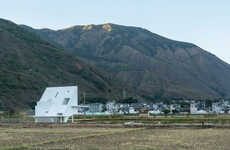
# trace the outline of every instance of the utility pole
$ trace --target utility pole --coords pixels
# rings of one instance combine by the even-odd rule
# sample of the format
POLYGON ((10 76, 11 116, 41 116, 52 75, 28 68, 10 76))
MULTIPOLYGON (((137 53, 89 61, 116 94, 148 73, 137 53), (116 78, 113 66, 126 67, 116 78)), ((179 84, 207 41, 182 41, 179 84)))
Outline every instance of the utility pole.
POLYGON ((79 85, 77 84, 77 80, 75 84, 77 87, 77 105, 80 105, 78 104, 79 100, 79 85))
POLYGON ((126 97, 126 92, 124 87, 123 92, 123 99, 127 98, 126 97))
POLYGON ((87 93, 83 92, 84 104, 85 106, 85 100, 86 94, 87 93))

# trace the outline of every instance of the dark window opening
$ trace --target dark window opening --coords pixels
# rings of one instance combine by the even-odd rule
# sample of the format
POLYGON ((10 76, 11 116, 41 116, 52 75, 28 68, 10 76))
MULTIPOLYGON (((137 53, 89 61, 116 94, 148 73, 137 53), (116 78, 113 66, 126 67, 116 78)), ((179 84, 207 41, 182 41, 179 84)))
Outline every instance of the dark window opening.
POLYGON ((67 105, 69 103, 70 99, 71 98, 64 98, 63 105, 67 105))

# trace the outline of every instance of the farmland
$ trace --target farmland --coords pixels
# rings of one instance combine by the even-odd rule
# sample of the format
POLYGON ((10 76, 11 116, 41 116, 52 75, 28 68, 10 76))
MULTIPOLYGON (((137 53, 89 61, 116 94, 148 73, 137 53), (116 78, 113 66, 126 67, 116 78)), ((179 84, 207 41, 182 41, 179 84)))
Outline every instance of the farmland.
POLYGON ((75 123, 59 124, 38 124, 34 123, 33 118, 22 118, 15 116, 11 118, 0 119, 0 150, 50 150, 229 150, 230 145, 229 141, 230 137, 230 115, 171 115, 165 116, 163 115, 146 117, 132 116, 123 116, 116 115, 112 116, 74 116, 75 123), (128 125, 125 123, 132 123, 128 125), (136 123, 137 125, 131 126, 136 123))
POLYGON ((230 138, 230 130, 226 129, 190 129, 186 128, 182 129, 159 129, 137 128, 102 128, 93 127, 95 128, 83 127, 79 128, 61 127, 52 128, 48 127, 32 128, 13 127, 7 126, 9 127, 0 127, 0 144, 1 150, 13 150, 17 149, 19 150, 23 149, 34 150, 36 149, 45 150, 53 149, 58 150, 68 150, 66 149, 75 150, 143 150, 228 150, 230 146, 229 140, 230 138))
POLYGON ((115 115, 113 116, 75 116, 77 117, 75 120, 76 122, 86 124, 84 123, 97 124, 123 124, 126 122, 134 122, 143 123, 149 125, 165 124, 168 125, 177 124, 196 125, 201 125, 202 123, 206 124, 217 125, 230 125, 230 115, 219 115, 212 114, 208 115, 166 115, 168 116, 163 115, 159 115, 146 117, 134 116, 115 115))

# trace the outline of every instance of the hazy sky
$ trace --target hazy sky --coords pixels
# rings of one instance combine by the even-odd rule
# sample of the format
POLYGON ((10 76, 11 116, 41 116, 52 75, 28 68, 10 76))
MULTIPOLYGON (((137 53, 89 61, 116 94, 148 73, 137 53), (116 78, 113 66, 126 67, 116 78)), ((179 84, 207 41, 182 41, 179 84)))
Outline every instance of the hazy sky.
POLYGON ((37 28, 45 28, 59 29, 81 24, 94 24, 113 23, 125 25, 137 26, 145 28, 153 32, 167 37, 172 39, 189 42, 196 44, 202 48, 216 55, 230 64, 230 0, 7 0, 1 1, 0 10, 0 18, 8 19, 18 24, 25 24, 37 28))

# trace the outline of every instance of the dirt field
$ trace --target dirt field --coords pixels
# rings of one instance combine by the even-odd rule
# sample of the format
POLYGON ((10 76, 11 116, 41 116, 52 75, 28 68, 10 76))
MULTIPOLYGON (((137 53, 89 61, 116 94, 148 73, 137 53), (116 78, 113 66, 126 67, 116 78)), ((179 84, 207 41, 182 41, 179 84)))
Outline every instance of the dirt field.
POLYGON ((229 150, 230 144, 229 140, 230 138, 230 129, 154 129, 132 128, 0 128, 0 150, 10 149, 13 150, 17 149, 42 150, 66 150, 70 149, 77 150, 229 150))

